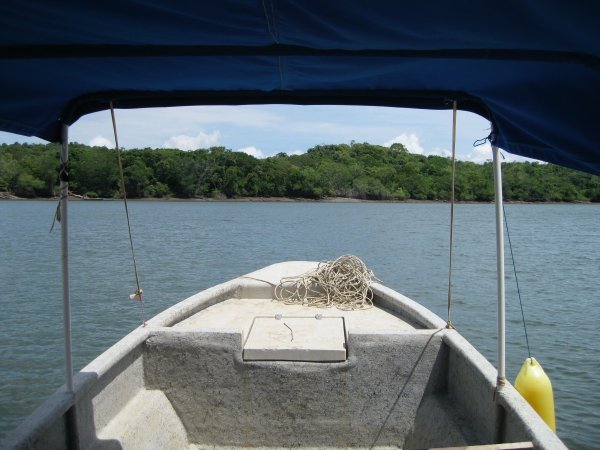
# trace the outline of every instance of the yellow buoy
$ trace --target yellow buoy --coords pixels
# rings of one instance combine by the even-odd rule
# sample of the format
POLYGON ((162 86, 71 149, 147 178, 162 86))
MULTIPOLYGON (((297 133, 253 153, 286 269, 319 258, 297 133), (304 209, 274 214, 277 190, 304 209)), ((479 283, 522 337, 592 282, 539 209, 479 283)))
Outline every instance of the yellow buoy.
POLYGON ((552 385, 550 380, 539 363, 533 358, 527 358, 523 364, 514 384, 516 389, 533 408, 552 430, 556 433, 555 414, 552 385))

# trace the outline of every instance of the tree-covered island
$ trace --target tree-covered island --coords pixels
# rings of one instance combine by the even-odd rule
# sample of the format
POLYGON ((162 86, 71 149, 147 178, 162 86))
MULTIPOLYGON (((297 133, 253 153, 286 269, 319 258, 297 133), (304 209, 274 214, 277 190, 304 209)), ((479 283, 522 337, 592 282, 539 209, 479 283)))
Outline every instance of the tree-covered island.
MULTIPOLYGON (((285 197, 315 199, 335 197, 375 200, 416 200, 445 201, 449 199, 451 172, 449 157, 410 154, 402 144, 394 144, 390 148, 366 143, 358 144, 318 145, 301 155, 279 154, 263 159, 219 147, 190 151, 167 149, 135 149, 122 151, 127 196, 133 198, 208 198, 285 197)), ((503 164, 505 198, 509 201, 542 202, 600 202, 600 177, 548 164, 521 162, 503 164)), ((0 190, 25 198, 57 196, 58 188, 59 145, 54 144, 1 144, 0 149, 0 190)), ((116 150, 70 143, 70 189, 75 194, 91 198, 111 198, 120 196, 116 150)), ((457 160, 456 167, 456 200, 487 202, 493 200, 492 162, 481 164, 457 160)))

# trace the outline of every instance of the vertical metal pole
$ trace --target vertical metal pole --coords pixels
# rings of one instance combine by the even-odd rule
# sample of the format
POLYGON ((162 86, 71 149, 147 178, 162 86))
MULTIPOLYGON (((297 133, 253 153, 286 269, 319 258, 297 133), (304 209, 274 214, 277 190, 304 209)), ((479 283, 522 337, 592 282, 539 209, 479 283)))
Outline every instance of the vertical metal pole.
POLYGON ((456 99, 453 103, 452 143, 451 172, 452 177, 451 180, 451 200, 450 227, 449 252, 449 261, 448 284, 447 309, 447 323, 446 328, 450 329, 454 329, 454 326, 451 321, 452 289, 452 273, 453 251, 454 212, 455 198, 455 183, 456 161, 456 132, 457 110, 457 103, 456 99))
POLYGON ((498 385, 502 385, 506 382, 505 363, 505 284, 504 261, 504 244, 503 221, 503 203, 502 184, 501 163, 499 157, 499 150, 497 146, 492 145, 494 173, 495 203, 496 223, 497 268, 498 311, 498 377, 497 381, 498 385))
POLYGON ((61 235, 62 288, 63 290, 63 310, 64 332, 65 359, 67 391, 73 393, 73 387, 72 345, 71 330, 70 291, 69 278, 69 260, 68 237, 68 197, 69 191, 68 168, 68 125, 62 124, 61 136, 62 144, 60 155, 61 168, 60 169, 60 213, 61 235))

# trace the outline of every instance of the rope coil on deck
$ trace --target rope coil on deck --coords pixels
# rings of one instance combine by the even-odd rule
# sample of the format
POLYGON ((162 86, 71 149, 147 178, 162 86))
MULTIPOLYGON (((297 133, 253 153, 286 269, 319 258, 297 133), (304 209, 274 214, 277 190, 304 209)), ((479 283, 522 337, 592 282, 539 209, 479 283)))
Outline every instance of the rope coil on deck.
POLYGON ((280 282, 275 288, 275 299, 284 303, 324 308, 335 306, 342 310, 358 310, 373 307, 373 293, 370 287, 372 280, 377 280, 372 271, 357 257, 353 255, 344 255, 333 261, 320 262, 316 269, 298 276, 282 278, 280 282))

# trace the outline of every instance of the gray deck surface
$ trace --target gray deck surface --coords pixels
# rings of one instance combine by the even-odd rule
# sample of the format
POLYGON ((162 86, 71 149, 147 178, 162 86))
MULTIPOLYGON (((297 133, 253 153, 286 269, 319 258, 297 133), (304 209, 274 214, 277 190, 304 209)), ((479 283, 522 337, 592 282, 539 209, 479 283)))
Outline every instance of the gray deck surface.
POLYGON ((402 332, 414 330, 413 326, 387 311, 378 307, 356 311, 343 311, 334 307, 328 308, 320 308, 297 305, 288 305, 275 301, 270 298, 231 298, 201 311, 173 326, 174 329, 187 330, 199 329, 206 330, 220 330, 224 329, 239 330, 245 337, 255 316, 274 316, 278 314, 290 317, 305 317, 320 314, 326 317, 344 317, 348 332, 353 333, 376 334, 384 334, 402 332))

